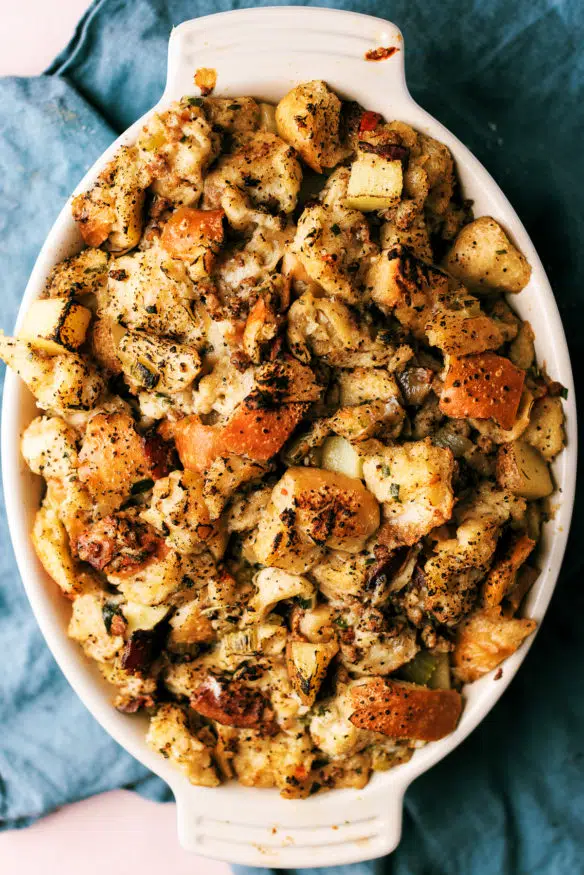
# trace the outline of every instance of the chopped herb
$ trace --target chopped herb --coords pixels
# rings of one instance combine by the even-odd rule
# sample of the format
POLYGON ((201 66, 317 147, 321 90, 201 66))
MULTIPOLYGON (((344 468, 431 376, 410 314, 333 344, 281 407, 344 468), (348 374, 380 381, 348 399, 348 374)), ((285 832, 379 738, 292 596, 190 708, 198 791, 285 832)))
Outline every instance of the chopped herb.
POLYGON ((296 600, 300 607, 304 609, 309 609, 312 605, 312 599, 310 598, 303 598, 299 596, 298 596, 296 600))
POLYGON ((183 143, 188 141, 188 137, 186 134, 181 137, 180 142, 183 143))
POLYGON ((565 401, 568 397, 568 388, 567 388, 563 386, 562 387, 560 391, 560 395, 565 401))
POLYGON ((154 486, 154 482, 151 478, 147 478, 133 484, 131 488, 131 494, 135 495, 143 493, 148 491, 154 486))
POLYGON ((147 313, 152 314, 158 313, 157 312, 157 306, 155 305, 149 305, 145 308, 147 313))
POLYGON ((336 625, 340 628, 344 629, 348 628, 348 624, 347 620, 343 617, 341 616, 337 616, 334 621, 336 625))
POLYGON ((338 236, 341 232, 340 226, 336 223, 332 223, 331 229, 332 233, 336 236, 338 236))
POLYGON ((187 102, 190 106, 194 106, 199 107, 203 106, 204 102, 203 98, 197 97, 189 97, 188 99, 187 97, 187 102))
POLYGON ((382 464, 381 468, 382 470, 382 474, 384 477, 388 477, 391 475, 391 471, 390 466, 386 464, 382 464))
POLYGON ((393 482, 390 486, 390 491, 391 497, 398 501, 401 499, 399 497, 400 493, 400 488, 399 484, 393 482))
POLYGON ((125 620, 124 616, 119 605, 114 602, 106 601, 102 608, 102 616, 105 627, 109 636, 111 632, 112 623, 115 616, 118 616, 125 620))
POLYGON ((329 760, 326 756, 321 758, 317 758, 313 761, 312 766, 313 769, 319 769, 324 767, 329 764, 329 760))
POLYGON ((310 788, 309 795, 313 795, 315 794, 321 789, 322 785, 318 782, 313 782, 310 788))
POLYGON ((238 110, 241 108, 239 104, 237 103, 232 103, 234 104, 230 104, 228 107, 229 110, 238 110))
POLYGON ((499 255, 507 254, 507 249, 502 249, 500 250, 496 250, 496 254, 499 255))
POLYGON ((328 713, 329 709, 324 705, 320 705, 316 713, 318 717, 319 716, 324 716, 328 713))

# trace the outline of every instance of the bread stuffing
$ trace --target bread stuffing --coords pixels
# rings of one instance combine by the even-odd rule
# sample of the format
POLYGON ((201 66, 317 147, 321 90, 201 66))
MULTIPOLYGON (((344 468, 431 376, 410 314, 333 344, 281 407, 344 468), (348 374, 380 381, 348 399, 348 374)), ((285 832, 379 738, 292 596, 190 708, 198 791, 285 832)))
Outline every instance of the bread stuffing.
POLYGON ((70 634, 111 685, 113 708, 149 719, 147 742, 194 784, 212 788, 230 779, 299 799, 337 787, 364 787, 373 772, 406 762, 416 748, 455 732, 464 705, 465 687, 497 668, 536 630, 536 621, 523 616, 524 597, 537 577, 538 540, 555 482, 550 464, 565 445, 563 390, 537 363, 535 334, 504 297, 520 293, 530 280, 530 265, 494 217, 473 217, 448 147, 408 125, 338 96, 325 81, 299 82, 275 107, 248 97, 216 97, 214 71, 198 70, 203 97, 186 96, 150 117, 134 145, 125 145, 70 206, 85 248, 53 267, 41 298, 32 305, 16 337, 0 336, 0 357, 25 381, 40 412, 22 433, 22 458, 46 486, 30 536, 48 580, 71 602, 70 634))

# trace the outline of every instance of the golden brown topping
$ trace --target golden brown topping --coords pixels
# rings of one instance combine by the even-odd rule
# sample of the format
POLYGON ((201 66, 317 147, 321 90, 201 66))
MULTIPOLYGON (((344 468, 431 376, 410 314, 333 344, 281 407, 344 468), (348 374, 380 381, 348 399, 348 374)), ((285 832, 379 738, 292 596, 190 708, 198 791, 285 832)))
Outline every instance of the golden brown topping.
POLYGON ((404 738, 428 741, 438 740, 456 729, 462 708, 462 700, 460 694, 454 690, 434 690, 408 683, 386 679, 376 678, 361 684, 357 684, 351 688, 351 698, 354 710, 350 717, 350 721, 359 728, 379 732, 394 738, 404 738))

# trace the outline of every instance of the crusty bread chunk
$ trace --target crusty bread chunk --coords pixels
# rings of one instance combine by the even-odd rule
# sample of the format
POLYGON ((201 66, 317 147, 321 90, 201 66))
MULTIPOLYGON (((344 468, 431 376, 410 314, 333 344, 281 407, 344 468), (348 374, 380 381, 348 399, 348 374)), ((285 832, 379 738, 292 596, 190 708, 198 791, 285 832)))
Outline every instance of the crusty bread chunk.
POLYGON ((482 590, 482 598, 484 605, 493 606, 499 605, 505 596, 514 588, 518 570, 528 558, 535 546, 535 541, 526 535, 522 534, 513 538, 501 558, 497 559, 491 568, 484 582, 482 590))
POLYGON ((484 215, 462 228, 445 260, 447 270, 471 288, 482 288, 486 291, 492 289, 509 293, 518 293, 528 284, 531 274, 531 268, 526 258, 510 241, 505 232, 495 220, 484 215))
POLYGON ((478 419, 494 419, 503 429, 510 429, 515 422, 525 379, 525 372, 517 367, 509 360, 490 352, 451 359, 440 400, 440 410, 448 416, 455 418, 472 417, 478 419))
POLYGON ((466 683, 474 681, 495 668, 518 649, 521 644, 537 627, 537 621, 530 619, 505 617, 498 606, 477 611, 462 623, 457 632, 456 646, 453 655, 453 663, 454 671, 459 680, 466 683))
POLYGON ((378 677, 351 687, 351 697, 354 710, 349 719, 357 727, 384 734, 393 737, 429 741, 437 740, 452 732, 456 728, 462 708, 462 700, 460 694, 454 690, 431 690, 422 686, 378 677))

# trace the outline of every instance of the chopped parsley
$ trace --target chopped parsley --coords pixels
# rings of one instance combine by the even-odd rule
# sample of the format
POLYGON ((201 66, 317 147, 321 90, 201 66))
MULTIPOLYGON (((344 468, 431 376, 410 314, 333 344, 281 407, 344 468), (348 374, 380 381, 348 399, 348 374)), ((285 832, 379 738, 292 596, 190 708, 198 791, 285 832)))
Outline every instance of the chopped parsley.
POLYGON ((331 226, 331 230, 334 235, 337 236, 341 233, 341 231, 340 227, 337 223, 333 223, 331 226))
POLYGON ((501 250, 496 250, 496 254, 498 255, 502 255, 507 254, 507 249, 499 249, 501 250))
POLYGON ((395 483, 391 483, 390 488, 390 493, 391 497, 397 501, 401 500, 400 499, 400 488, 399 484, 395 483))
POLYGON ((204 102, 203 98, 197 97, 189 97, 188 99, 187 97, 187 102, 190 106, 194 106, 199 107, 203 106, 204 102))
POLYGON ((335 624, 340 628, 344 629, 348 628, 348 624, 347 620, 343 617, 341 616, 337 616, 334 621, 335 624))
POLYGON ((381 467, 382 475, 385 477, 389 477, 391 474, 391 470, 389 465, 384 463, 381 467))
POLYGON ((560 391, 560 395, 565 401, 568 397, 568 388, 567 388, 563 386, 562 387, 560 391))

